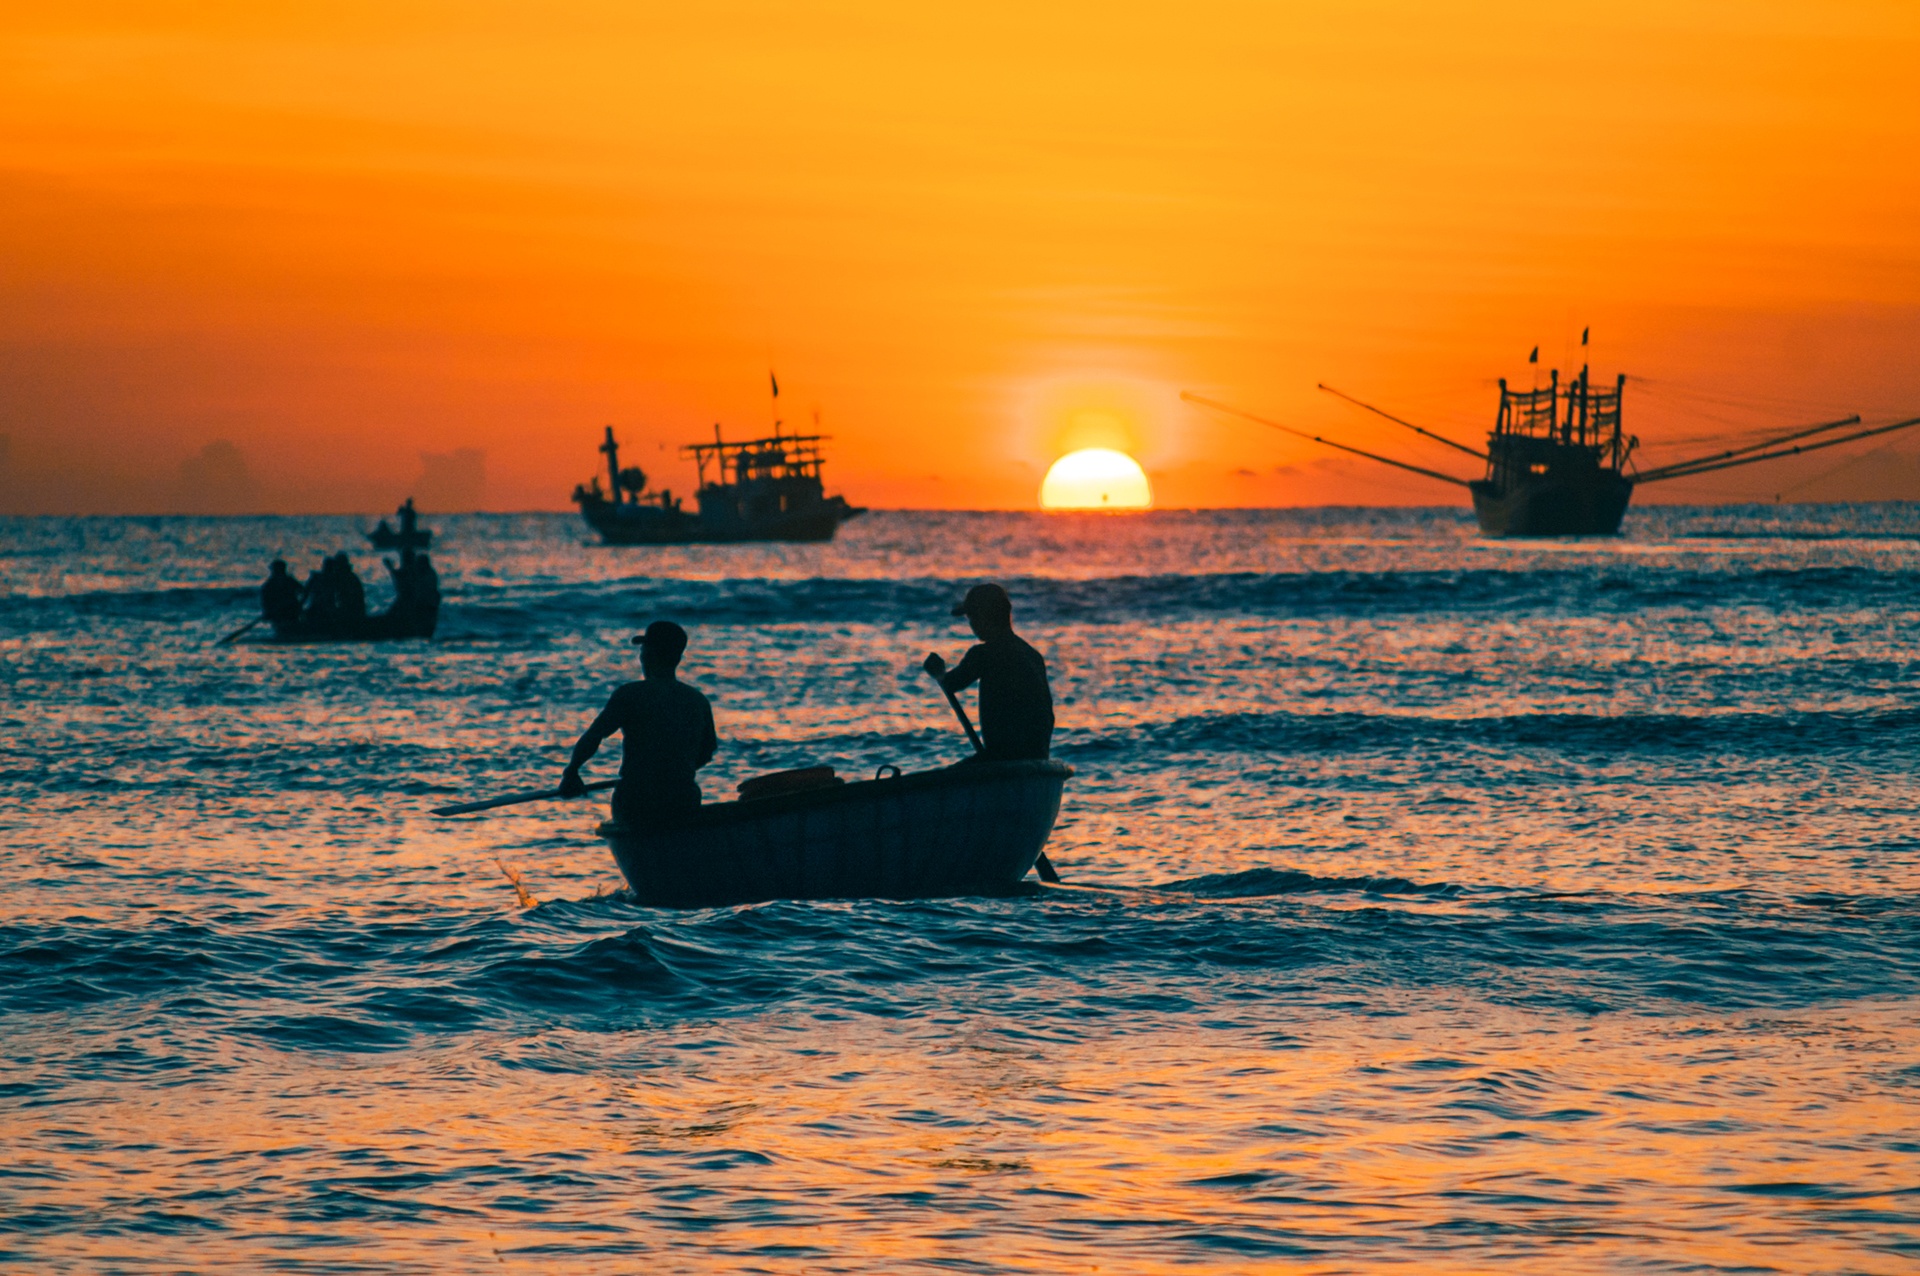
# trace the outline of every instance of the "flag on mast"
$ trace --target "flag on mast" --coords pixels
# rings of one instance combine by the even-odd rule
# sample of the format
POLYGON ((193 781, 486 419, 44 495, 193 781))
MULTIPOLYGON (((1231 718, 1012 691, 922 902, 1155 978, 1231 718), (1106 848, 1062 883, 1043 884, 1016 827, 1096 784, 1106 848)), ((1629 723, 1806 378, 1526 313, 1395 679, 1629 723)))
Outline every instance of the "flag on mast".
POLYGON ((1590 332, 1590 327, 1583 327, 1581 341, 1582 347, 1587 346, 1590 332))
POLYGON ((776 375, 770 369, 770 379, 772 391, 772 396, 777 400, 779 393, 779 389, 776 375))
POLYGON ((1537 364, 1538 361, 1539 347, 1536 345, 1531 352, 1528 360, 1530 364, 1537 364))

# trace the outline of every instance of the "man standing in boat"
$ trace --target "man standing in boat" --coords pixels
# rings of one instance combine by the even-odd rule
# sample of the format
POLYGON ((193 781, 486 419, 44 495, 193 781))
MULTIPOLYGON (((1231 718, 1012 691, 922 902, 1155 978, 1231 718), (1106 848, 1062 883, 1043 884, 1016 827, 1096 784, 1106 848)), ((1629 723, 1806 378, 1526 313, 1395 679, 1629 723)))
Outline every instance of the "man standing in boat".
POLYGON ((702 801, 695 773, 712 758, 718 745, 711 708, 703 693, 677 680, 676 670, 687 643, 686 631, 671 621, 656 621, 631 641, 640 645, 644 679, 619 686, 576 745, 559 786, 564 795, 576 796, 585 790, 579 770, 615 730, 623 735, 621 778, 611 801, 615 822, 640 831, 672 826, 697 809, 702 801))
POLYGON ((951 694, 979 682, 979 714, 984 760, 1044 759, 1049 756, 1054 716, 1046 664, 1040 653, 1013 631, 1011 600, 999 584, 983 584, 972 587, 952 614, 966 617, 979 641, 950 672, 940 654, 929 653, 922 665, 951 694))

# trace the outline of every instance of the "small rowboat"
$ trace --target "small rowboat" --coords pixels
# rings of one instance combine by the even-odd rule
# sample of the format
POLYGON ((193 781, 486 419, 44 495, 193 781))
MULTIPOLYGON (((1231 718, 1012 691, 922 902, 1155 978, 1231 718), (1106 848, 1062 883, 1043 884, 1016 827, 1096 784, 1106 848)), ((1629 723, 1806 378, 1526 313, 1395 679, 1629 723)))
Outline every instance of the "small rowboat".
POLYGON ((437 626, 438 606, 405 608, 396 603, 384 611, 336 624, 316 627, 303 622, 290 626, 275 626, 272 636, 261 640, 266 643, 289 644, 340 642, 377 642, 418 638, 432 638, 437 626))
POLYGON ((1034 866, 1055 824, 1070 767, 1056 760, 1003 762, 971 761, 929 772, 888 776, 703 806, 682 826, 643 834, 611 822, 599 827, 635 896, 642 904, 672 907, 704 907, 782 899, 913 898, 1010 893, 1034 866))

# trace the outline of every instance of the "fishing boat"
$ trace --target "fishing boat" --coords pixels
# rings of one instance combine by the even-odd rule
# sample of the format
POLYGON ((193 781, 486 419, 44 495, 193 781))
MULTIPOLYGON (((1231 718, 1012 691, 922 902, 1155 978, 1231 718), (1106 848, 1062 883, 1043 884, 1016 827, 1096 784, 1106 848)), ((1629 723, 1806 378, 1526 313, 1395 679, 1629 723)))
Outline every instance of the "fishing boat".
POLYGON ((381 519, 377 526, 366 533, 366 538, 376 549, 384 551, 393 550, 405 551, 430 549, 434 534, 431 529, 419 527, 413 500, 410 496, 397 511, 400 527, 394 528, 385 518, 381 519))
POLYGON ((302 620, 290 625, 274 626, 270 636, 257 640, 264 643, 293 644, 340 642, 371 642, 432 638, 437 626, 438 607, 402 603, 397 601, 386 610, 357 618, 338 620, 323 624, 302 620))
POLYGON ((934 771, 904 774, 888 766, 875 779, 848 783, 827 779, 820 784, 702 806, 683 826, 643 835, 611 821, 599 827, 637 901, 652 906, 701 907, 752 903, 778 899, 915 898, 1008 893, 1033 869, 1055 824, 1070 767, 1056 760, 1000 762, 969 761, 934 771))
POLYGON ((1862 422, 1857 414, 1768 436, 1727 450, 1640 470, 1632 462, 1640 440, 1622 432, 1623 373, 1610 386, 1593 387, 1585 367, 1563 387, 1556 369, 1545 387, 1517 391, 1500 379, 1501 405, 1484 451, 1446 437, 1323 384, 1317 387, 1370 413, 1485 463, 1484 477, 1470 479, 1368 451, 1278 422, 1189 391, 1184 399, 1368 460, 1469 489, 1481 532, 1498 538, 1616 535, 1636 486, 1690 477, 1811 452, 1920 426, 1920 417, 1839 433, 1862 422))
MULTIPOLYGON (((434 571, 434 559, 402 540, 398 563, 386 559, 386 569, 394 581, 394 599, 383 612, 360 613, 358 606, 339 606, 313 600, 313 589, 327 589, 325 572, 315 572, 303 592, 303 607, 273 620, 273 637, 258 640, 267 643, 386 643, 400 639, 430 639, 440 624, 440 572, 434 571)), ((365 602, 365 586, 354 590, 365 602)), ((347 555, 338 555, 343 565, 347 555)))
POLYGON ((681 453, 692 457, 697 467, 696 512, 687 510, 671 490, 650 491, 644 470, 619 465, 619 445, 610 425, 598 450, 606 456, 609 490, 603 490, 597 474, 588 485, 577 485, 572 496, 586 522, 610 545, 823 541, 832 539, 841 523, 866 512, 838 495, 826 496, 822 476, 824 435, 783 435, 777 421, 772 436, 744 441, 725 442, 716 424, 714 442, 684 446, 681 453))

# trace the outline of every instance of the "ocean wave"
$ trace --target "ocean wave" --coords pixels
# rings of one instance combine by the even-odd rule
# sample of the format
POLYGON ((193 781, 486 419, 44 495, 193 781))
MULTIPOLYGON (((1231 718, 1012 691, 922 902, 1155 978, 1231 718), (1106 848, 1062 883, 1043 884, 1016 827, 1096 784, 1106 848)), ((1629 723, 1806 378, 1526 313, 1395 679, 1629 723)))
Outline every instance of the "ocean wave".
POLYGON ((1747 752, 1757 749, 1769 754, 1803 754, 1906 742, 1920 726, 1920 708, 1859 711, 1812 711, 1582 714, 1568 713, 1514 713, 1477 716, 1434 716, 1405 713, 1342 713, 1254 712, 1202 713, 1120 730, 1063 733, 1056 751, 1063 757, 1094 756, 1119 748, 1143 747, 1161 754, 1336 754, 1419 747, 1449 748, 1466 747, 1548 749, 1578 754, 1747 752))
MULTIPOLYGON (((1237 616, 1258 617, 1623 613, 1670 607, 1859 608, 1909 599, 1920 591, 1920 573, 1857 567, 1702 571, 1610 566, 1602 569, 1249 573, 1126 575, 1081 579, 1017 577, 1004 579, 1024 623, 1051 625, 1237 616)), ((488 633, 549 626, 561 619, 631 620, 673 615, 688 624, 745 625, 839 623, 898 624, 940 618, 969 581, 942 579, 695 580, 638 578, 625 581, 559 587, 501 586, 467 588, 448 603, 449 632, 488 633)))
POLYGON ((1261 867, 1226 873, 1204 875, 1167 882, 1153 889, 1208 898, 1232 899, 1317 893, 1360 893, 1374 895, 1398 895, 1452 897, 1461 894, 1461 888, 1451 883, 1419 883, 1395 876, 1320 876, 1302 870, 1261 867))
MULTIPOLYGON (((1617 614, 1669 608, 1857 609, 1909 601, 1920 589, 1920 572, 1853 566, 1796 569, 1694 570, 1613 564, 1560 570, 1358 571, 1129 575, 1074 579, 1028 576, 1003 577, 1026 624, 1054 625, 1240 616, 1271 618, 1322 616, 1617 614)), ((691 579, 651 576, 580 583, 449 583, 440 636, 443 641, 499 640, 619 620, 633 623, 669 614, 688 624, 757 626, 830 622, 890 625, 940 619, 970 580, 941 578, 691 579)), ((105 617, 154 623, 237 623, 254 602, 254 587, 186 586, 166 589, 88 590, 8 600, 13 628, 31 630, 105 617)), ((382 604, 381 582, 370 582, 374 609, 382 604)))

